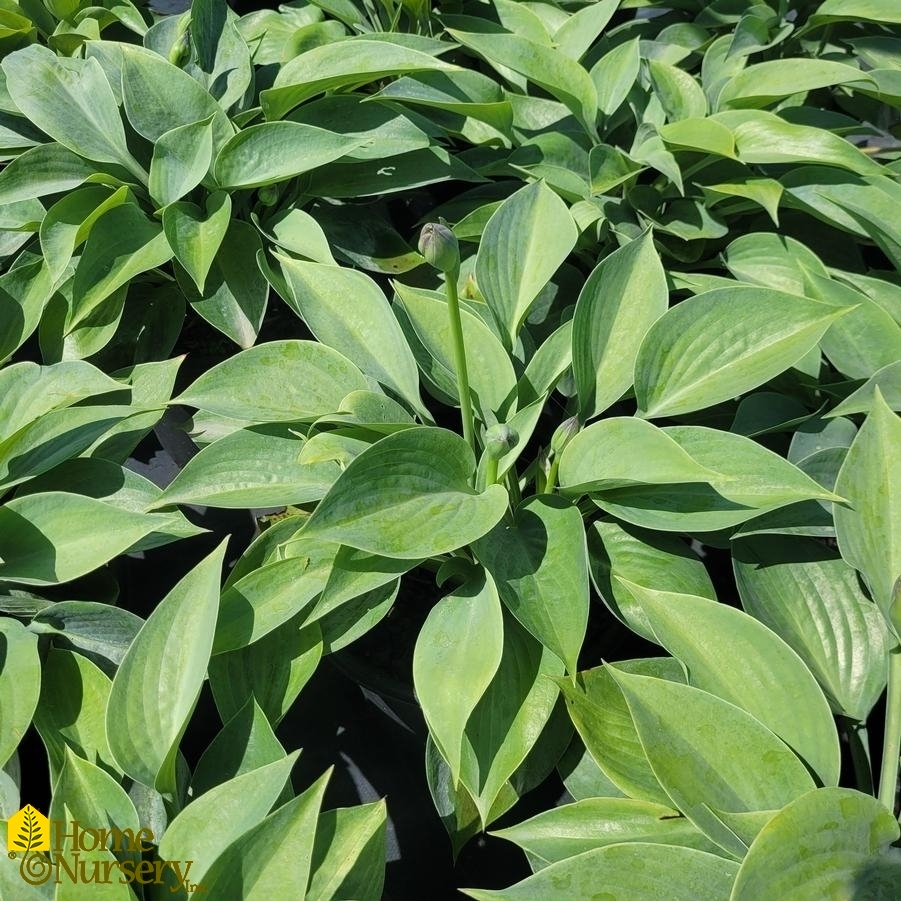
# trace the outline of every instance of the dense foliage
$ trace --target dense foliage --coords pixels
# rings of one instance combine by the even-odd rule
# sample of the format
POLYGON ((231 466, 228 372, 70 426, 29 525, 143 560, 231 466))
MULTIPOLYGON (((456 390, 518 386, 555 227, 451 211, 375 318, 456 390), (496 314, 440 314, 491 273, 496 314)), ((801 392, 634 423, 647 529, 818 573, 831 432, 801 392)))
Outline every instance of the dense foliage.
MULTIPOLYGON (((524 850, 534 875, 506 890, 467 889, 473 899, 628 899, 897 898, 901 681, 901 230, 894 215, 901 196, 901 14, 894 0, 599 0, 591 3, 304 0, 239 16, 219 0, 195 0, 191 13, 165 17, 125 0, 0 1, 0 599, 0 814, 10 818, 23 804, 18 744, 30 726, 43 738, 53 785, 50 820, 153 831, 152 861, 194 861, 191 879, 220 899, 301 898, 379 900, 390 801, 323 811, 327 774, 295 796, 289 775, 298 749, 283 747, 276 729, 325 657, 347 649, 417 603, 422 627, 387 653, 404 663, 428 730, 423 773, 455 853, 557 769, 573 800, 497 832, 524 850), (201 531, 188 507, 278 511, 231 566, 220 544, 142 618, 112 586, 116 560, 146 549, 189 547, 201 531), (128 464, 168 412, 201 450, 162 488, 128 464), (193 768, 178 748, 206 683, 224 724, 193 768), (401 587, 426 577, 435 595, 410 598, 401 587)), ((81 899, 96 887, 23 881, 21 855, 0 860, 2 897, 81 899)), ((171 884, 110 884, 110 899, 187 896, 171 884)), ((133 850, 98 849, 95 859, 121 865, 133 850)))

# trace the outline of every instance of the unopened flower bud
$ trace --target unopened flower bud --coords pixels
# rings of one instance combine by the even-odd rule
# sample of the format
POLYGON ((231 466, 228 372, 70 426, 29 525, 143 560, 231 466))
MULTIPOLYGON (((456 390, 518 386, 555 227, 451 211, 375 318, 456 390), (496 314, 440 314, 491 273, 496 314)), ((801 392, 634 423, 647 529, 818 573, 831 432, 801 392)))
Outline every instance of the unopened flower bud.
POLYGON ((453 272, 459 267, 460 261, 458 240, 452 230, 444 224, 438 223, 428 223, 422 229, 419 240, 418 249, 428 263, 444 273, 453 272))
POLYGON ((190 15, 183 15, 179 21, 177 26, 175 38, 169 50, 168 59, 171 64, 176 66, 181 67, 188 61, 190 54, 191 41, 189 30, 191 19, 190 15))
POLYGON ((568 443, 579 431, 579 421, 577 416, 573 416, 566 420, 557 428, 552 437, 550 445, 550 450, 555 457, 559 457, 568 443))
POLYGON ((490 458, 498 460, 515 447, 519 437, 516 431, 506 424, 495 424, 487 430, 485 445, 486 452, 490 458))
POLYGON ((258 189, 257 195, 260 203, 265 206, 271 206, 275 204, 278 199, 279 194, 278 189, 275 185, 265 185, 258 189))

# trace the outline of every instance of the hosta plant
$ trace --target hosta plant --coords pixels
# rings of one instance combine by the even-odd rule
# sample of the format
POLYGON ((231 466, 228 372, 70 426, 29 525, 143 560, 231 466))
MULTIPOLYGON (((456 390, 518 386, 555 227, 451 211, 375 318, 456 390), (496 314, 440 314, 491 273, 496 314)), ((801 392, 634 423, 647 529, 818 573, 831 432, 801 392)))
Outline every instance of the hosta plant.
MULTIPOLYGON (((901 737, 901 363, 901 235, 892 223, 898 196, 899 15, 890 2, 668 3, 603 1, 582 6, 500 0, 431 10, 412 5, 297 4, 238 18, 210 0, 148 29, 142 44, 97 39, 14 50, 5 57, 7 167, 0 175, 6 269, 1 276, 0 572, 7 651, 2 670, 4 815, 19 808, 18 741, 31 722, 45 742, 54 790, 50 820, 152 830, 147 860, 178 881, 177 863, 193 859, 192 879, 240 897, 277 897, 285 866, 307 898, 378 898, 386 811, 382 804, 321 813, 325 777, 295 797, 286 779, 296 754, 276 732, 326 656, 350 673, 360 638, 379 644, 426 723, 422 776, 450 836, 449 856, 486 828, 521 847, 534 874, 508 889, 466 889, 473 898, 550 899, 895 897, 899 878, 898 768, 901 737), (102 577, 120 555, 191 540, 194 507, 278 511, 228 568, 220 547, 140 619, 102 577), (181 412, 199 451, 163 489, 124 466, 167 406, 181 412), (223 723, 196 764, 178 750, 205 683, 223 723), (523 820, 514 805, 557 771, 572 800, 523 820), (237 345, 195 363, 188 307, 237 345)), ((21 888, 20 861, 3 861, 4 893, 21 888)))

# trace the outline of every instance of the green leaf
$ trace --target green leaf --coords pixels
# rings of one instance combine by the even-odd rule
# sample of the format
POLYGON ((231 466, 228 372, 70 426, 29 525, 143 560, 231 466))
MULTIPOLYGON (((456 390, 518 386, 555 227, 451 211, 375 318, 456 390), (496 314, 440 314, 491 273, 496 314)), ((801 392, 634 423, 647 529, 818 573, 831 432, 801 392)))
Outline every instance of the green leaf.
POLYGON ((230 779, 210 789, 187 805, 171 822, 159 842, 158 855, 162 860, 179 861, 192 860, 191 879, 200 882, 213 864, 234 841, 261 822, 276 802, 300 753, 299 749, 280 759, 230 779))
POLYGON ((67 582, 92 571, 122 553, 156 528, 157 524, 152 518, 122 510, 95 499, 59 492, 49 492, 12 499, 0 509, 0 544, 3 548, 0 579, 30 585, 49 585, 67 582), (91 521, 92 529, 75 528, 76 524, 91 521))
POLYGON ((84 601, 62 601, 48 606, 35 615, 29 626, 30 631, 51 636, 55 646, 75 650, 81 655, 95 663, 107 675, 112 676, 143 623, 141 618, 122 608, 96 602, 84 601))
POLYGON ((808 792, 783 808, 763 828, 751 846, 735 880, 731 901, 754 901, 761 898, 791 897, 804 901, 824 898, 824 890, 838 897, 890 898, 897 889, 901 872, 898 860, 886 857, 887 846, 899 837, 898 823, 887 809, 873 798, 851 789, 827 787, 808 792))
POLYGON ((621 105, 634 85, 639 75, 641 58, 638 37, 617 45, 592 66, 589 73, 597 91, 599 112, 611 117, 621 105))
POLYGON ((769 105, 785 97, 836 85, 876 86, 871 77, 854 66, 823 59, 796 58, 772 60, 749 66, 731 78, 723 87, 718 98, 718 107, 722 108, 760 107, 769 105))
POLYGON ((79 654, 63 649, 51 648, 45 660, 41 678, 41 696, 34 717, 34 723, 46 747, 52 776, 50 781, 55 781, 63 766, 67 747, 83 758, 113 774, 116 773, 106 734, 105 716, 111 681, 98 667, 79 654))
MULTIPOLYGON (((461 848, 482 829, 479 814, 469 792, 462 783, 454 783, 449 767, 437 748, 431 736, 427 734, 425 751, 426 763, 426 776, 433 803, 450 838, 454 855, 458 855, 461 848)), ((510 785, 496 808, 502 812, 509 809, 519 797, 510 785)))
POLYGON ((249 223, 234 217, 227 225, 227 229, 217 249, 201 296, 196 292, 196 285, 182 278, 180 270, 176 267, 176 274, 181 288, 195 311, 208 322, 242 348, 248 348, 256 342, 266 311, 269 293, 267 279, 257 266, 263 248, 257 230, 249 223))
MULTIPOLYGON (((113 461, 87 457, 75 457, 30 481, 18 491, 19 496, 66 489, 70 493, 95 498, 120 509, 135 513, 143 513, 148 505, 153 504, 163 492, 150 481, 113 461)), ((199 535, 203 529, 191 523, 179 513, 158 513, 151 516, 157 523, 155 531, 131 547, 133 552, 150 549, 177 539, 199 535)))
POLYGON ((604 603, 633 631, 650 641, 657 641, 640 601, 628 588, 630 582, 651 589, 661 589, 716 600, 714 588, 703 562, 682 539, 663 533, 647 531, 607 519, 592 523, 588 535, 589 560, 593 582, 604 603))
POLYGON ((706 117, 707 112, 707 100, 700 85, 690 73, 657 59, 650 59, 648 65, 655 98, 661 105, 669 122, 706 117))
POLYGON ((224 543, 188 573, 154 609, 129 648, 114 678, 107 708, 107 731, 110 748, 119 767, 132 778, 165 794, 174 795, 176 790, 176 758, 179 742, 200 694, 212 645, 219 595, 219 581, 225 547, 224 543))
POLYGON ((358 390, 350 393, 344 398, 336 412, 319 418, 317 425, 331 423, 340 427, 361 426, 357 432, 349 428, 336 430, 339 434, 319 432, 313 436, 309 449, 301 453, 301 463, 329 460, 345 461, 357 455, 370 443, 373 434, 389 434, 412 426, 414 422, 408 410, 398 402, 381 392, 369 390, 358 390))
POLYGON ((554 388, 571 364, 572 348, 572 320, 567 320, 551 333, 530 357, 519 383, 520 400, 524 403, 531 399, 540 399, 554 388))
POLYGON ((348 465, 311 516, 304 530, 305 535, 334 541, 387 556, 405 559, 419 559, 447 552, 470 543, 488 532, 501 518, 507 506, 507 493, 500 485, 490 485, 484 493, 476 493, 469 482, 476 465, 471 451, 459 435, 440 428, 415 427, 389 435, 365 450, 348 465))
MULTIPOLYGON (((0 173, 0 203, 5 204, 72 190, 97 175, 97 167, 59 143, 52 142, 31 148, 8 162, 0 173)), ((112 183, 116 180, 108 177, 112 183)))
POLYGON ((504 627, 501 603, 493 579, 481 571, 462 586, 439 601, 430 611, 417 637, 413 659, 413 677, 416 694, 431 735, 449 765, 454 783, 459 782, 464 734, 467 722, 498 670, 504 650, 504 627))
POLYGON ((387 811, 385 799, 370 803, 321 813, 317 827, 311 869, 311 878, 304 901, 341 901, 352 898, 356 901, 381 901, 385 868, 387 811))
POLYGON ((853 441, 858 431, 857 427, 850 419, 844 418, 831 419, 827 413, 821 418, 809 420, 799 427, 792 437, 787 454, 788 460, 798 465, 819 452, 837 449, 846 451, 853 441))
POLYGON ((494 0, 494 4, 500 23, 506 31, 516 34, 545 46, 551 46, 551 40, 545 23, 540 16, 529 8, 525 8, 513 0, 494 0))
MULTIPOLYGON (((51 822, 51 842, 55 848, 60 845, 70 868, 75 871, 81 864, 89 874, 98 863, 101 869, 127 860, 134 867, 140 862, 140 853, 129 850, 132 843, 146 841, 146 834, 140 835, 141 824, 135 807, 125 792, 111 776, 92 764, 77 757, 70 749, 66 749, 65 764, 55 784, 49 811, 51 822), (113 832, 112 850, 100 847, 88 851, 79 849, 67 834, 54 824, 68 824, 73 820, 97 830, 119 830, 120 838, 113 832)), ((128 886, 114 877, 91 891, 101 898, 118 901, 130 901, 133 895, 128 886)), ((54 896, 61 901, 78 901, 83 895, 77 883, 63 877, 54 896)))
POLYGON ((240 648, 257 640, 305 609, 326 586, 339 545, 330 542, 302 538, 291 544, 291 555, 285 559, 277 559, 249 572, 230 584, 222 594, 213 650, 215 654, 240 648))
MULTIPOLYGON (((515 398, 516 374, 507 352, 493 331, 479 317, 464 307, 460 313, 470 387, 483 414, 490 412, 501 415, 508 413, 515 398)), ((425 372, 451 397, 458 401, 454 347, 446 299, 438 295, 432 295, 396 283, 395 288, 410 326, 428 358, 419 362, 425 372)))
MULTIPOLYGON (((45 883, 39 886, 31 886, 23 880, 19 868, 21 861, 10 860, 7 853, 14 853, 21 849, 13 847, 8 849, 7 842, 7 836, 4 832, 0 837, 0 888, 5 896, 14 897, 23 901, 54 901, 55 888, 53 883, 45 883)), ((16 811, 10 810, 9 816, 16 811)))
POLYGON ((272 507, 301 504, 322 499, 341 471, 339 464, 329 461, 300 464, 299 458, 304 442, 287 426, 271 425, 240 429, 208 445, 190 460, 153 504, 154 509, 173 504, 191 504, 236 509, 272 507))
POLYGON ((868 413, 872 410, 877 388, 882 396, 884 402, 894 411, 901 410, 901 360, 884 366, 876 372, 860 387, 829 412, 822 415, 830 417, 843 417, 858 413, 868 413))
POLYGON ((136 299, 143 302, 141 312, 146 314, 128 324, 135 335, 134 358, 138 362, 124 371, 123 381, 131 390, 133 407, 137 408, 136 413, 113 426, 104 437, 91 447, 91 454, 123 464, 159 420, 162 407, 169 402, 183 357, 155 362, 155 355, 163 348, 173 347, 184 312, 181 295, 171 288, 139 289, 135 286, 134 292, 136 299))
POLYGON ((268 120, 281 119, 293 108, 312 96, 341 87, 359 86, 395 75, 432 70, 456 72, 459 68, 419 51, 388 42, 371 40, 365 35, 314 48, 291 59, 279 70, 272 88, 261 91, 260 98, 264 114, 268 120))
POLYGON ((154 144, 165 134, 178 127, 204 121, 212 116, 213 156, 234 133, 235 129, 213 97, 197 80, 153 51, 136 45, 103 41, 92 42, 87 52, 98 54, 101 62, 120 70, 122 101, 128 120, 137 133, 154 144))
POLYGON ((811 24, 822 24, 839 21, 850 21, 855 22, 864 21, 885 24, 901 24, 901 12, 891 0, 824 0, 810 20, 811 24))
POLYGON ((836 505, 833 510, 839 547, 843 558, 862 573, 878 606, 887 616, 891 608, 896 581, 901 575, 901 419, 888 408, 877 387, 875 392, 872 409, 849 449, 836 482, 836 489, 849 501, 850 507, 836 505))
POLYGON ((723 496, 742 505, 760 508, 775 507, 810 499, 840 501, 840 497, 825 489, 784 458, 747 437, 729 432, 698 426, 671 426, 662 430, 666 435, 676 441, 696 462, 713 470, 718 470, 721 475, 710 480, 712 487, 723 496))
POLYGON ((107 211, 130 200, 130 190, 124 186, 113 193, 105 186, 87 186, 66 195, 51 207, 41 222, 40 233, 41 250, 54 283, 58 283, 66 271, 76 247, 86 239, 93 224, 107 211))
POLYGON ((719 288, 688 298, 669 310, 651 326, 639 350, 635 367, 635 388, 642 415, 651 418, 676 415, 708 407, 757 387, 797 363, 820 339, 832 323, 842 312, 823 304, 783 292, 754 287, 719 288))
POLYGON ((249 696, 242 707, 231 717, 226 720, 222 729, 214 738, 199 759, 191 781, 192 794, 195 798, 237 776, 285 758, 286 752, 278 740, 263 711, 253 698, 249 696))
POLYGON ((43 366, 27 360, 0 369, 0 422, 3 430, 0 434, 5 441, 30 425, 37 425, 42 417, 51 412, 82 403, 88 399, 127 390, 125 385, 109 376, 93 365, 80 361, 69 361, 43 366))
POLYGON ((118 163, 145 181, 143 170, 130 154, 115 97, 100 65, 93 59, 61 58, 45 47, 34 45, 8 56, 3 62, 7 89, 17 107, 32 122, 60 144, 79 155, 98 162, 118 163))
POLYGON ((785 539, 754 538, 737 542, 733 551, 733 565, 737 585, 744 609, 772 629, 797 652, 817 679, 836 713, 864 722, 885 687, 888 669, 889 638, 884 621, 875 605, 863 594, 854 568, 815 539, 797 538, 788 543, 785 539))
POLYGON ((701 151, 733 159, 735 153, 733 134, 727 127, 711 119, 703 118, 686 118, 660 127, 659 134, 664 142, 677 148, 701 151))
POLYGON ((38 703, 41 689, 41 663, 38 653, 37 637, 16 620, 5 616, 0 618, 0 658, 0 711, 2 715, 3 728, 0 732, 0 759, 5 764, 15 751, 29 726, 38 703))
POLYGON ((514 342, 522 324, 536 298, 572 250, 578 236, 576 226, 563 201, 541 181, 522 188, 505 200, 492 216, 485 229, 477 258, 475 273, 478 284, 503 332, 514 342))
POLYGON ((516 510, 512 523, 502 522, 474 545, 474 553, 493 578, 501 599, 509 610, 530 633, 564 662, 569 673, 575 673, 587 625, 589 604, 587 554, 584 530, 578 508, 549 494, 526 499, 516 510))
POLYGON ((361 370, 396 392, 417 410, 422 410, 416 362, 384 294, 372 279, 363 273, 346 268, 299 261, 277 255, 292 294, 286 299, 318 339, 351 359, 361 370), (386 347, 393 348, 390 355, 383 353, 386 347))
MULTIPOLYGON (((315 169, 307 176, 305 190, 311 196, 348 199, 356 199, 400 192, 409 192, 417 188, 452 180, 477 182, 485 180, 466 163, 462 156, 452 155, 442 147, 432 146, 426 149, 412 151, 390 158, 384 165, 379 159, 343 160, 315 169)), ((394 273, 414 268, 412 264, 420 261, 418 255, 401 254, 399 258, 384 260, 377 268, 372 264, 366 268, 394 273)), ((359 236, 357 240, 363 242, 366 238, 359 236)))
POLYGON ((513 112, 510 102, 505 100, 502 88, 495 80, 477 71, 458 70, 451 77, 443 71, 435 72, 425 71, 398 79, 382 88, 377 97, 446 111, 484 122, 498 130, 501 134, 508 135, 512 126, 513 112))
MULTIPOLYGON (((53 793, 49 813, 51 820, 61 819, 68 825, 67 818, 63 818, 63 804, 80 823, 82 829, 130 830, 136 838, 141 825, 135 807, 124 790, 114 778, 93 762, 82 759, 70 748, 63 748, 62 763, 58 777, 53 780, 53 793)), ((125 851, 130 841, 127 832, 120 844, 121 851, 125 851)))
POLYGON ((30 337, 38 325, 47 303, 51 298, 53 290, 53 280, 46 260, 38 260, 30 264, 22 264, 0 275, 0 364, 4 361, 30 337))
MULTIPOLYGON (((323 615, 314 625, 318 625, 322 635, 322 653, 332 653, 342 650, 375 627, 391 612, 400 588, 400 580, 396 580, 392 583, 367 592, 341 605, 332 611, 323 615)), ((316 613, 317 603, 312 613, 316 613)))
POLYGON ((497 836, 515 843, 531 855, 538 856, 544 865, 568 859, 587 851, 614 844, 637 842, 679 846, 715 853, 720 851, 692 823, 671 808, 659 804, 627 798, 595 797, 567 804, 542 812, 516 825, 492 832, 497 836))
POLYGON ((192 73, 217 100, 223 109, 227 109, 242 99, 253 80, 253 69, 250 48, 238 28, 239 16, 229 8, 223 9, 217 0, 200 0, 191 8, 190 34, 196 53, 196 69, 192 68, 192 73))
POLYGON ((650 423, 633 417, 610 417, 597 422, 583 429, 566 445, 560 458, 559 484, 569 494, 591 493, 636 485, 672 485, 697 482, 708 482, 716 477, 716 471, 700 463, 687 453, 664 431, 650 423))
POLYGON ((651 589, 630 582, 627 586, 640 604, 659 643, 684 664, 689 674, 690 684, 709 692, 745 710, 783 739, 812 769, 824 785, 837 785, 839 776, 840 750, 836 728, 826 700, 812 675, 800 658, 779 636, 765 625, 742 611, 706 598, 651 589))
POLYGON ((315 262, 334 265, 335 261, 330 248, 329 241, 320 222, 304 210, 297 208, 290 208, 279 212, 262 222, 257 222, 256 218, 252 217, 263 235, 279 247, 287 250, 296 255, 315 262))
POLYGON ((211 895, 224 901, 241 901, 249 897, 276 897, 285 887, 286 874, 291 873, 291 885, 305 889, 310 873, 317 821, 330 774, 330 770, 312 784, 305 792, 280 807, 229 845, 206 872, 204 884, 211 895))
POLYGON ((690 848, 642 842, 625 842, 592 850, 553 864, 508 889, 498 890, 463 889, 464 893, 479 901, 575 901, 598 897, 598 884, 604 885, 604 894, 616 901, 645 901, 649 898, 665 896, 670 901, 721 901, 729 895, 739 865, 720 856, 690 848))
MULTIPOLYGON (((54 466, 87 450, 92 444, 128 418, 132 407, 111 406, 89 406, 58 409, 39 413, 34 421, 24 425, 0 442, 0 482, 9 487, 51 470, 54 466)), ((158 412, 153 416, 154 422, 160 417, 158 412)))
POLYGON ((154 145, 149 172, 148 189, 153 200, 161 207, 181 199, 204 179, 211 165, 213 148, 213 116, 202 120, 175 127, 161 135, 154 145))
POLYGON ((250 645, 212 657, 209 666, 210 684, 219 714, 224 720, 235 715, 248 698, 253 697, 274 728, 286 714, 306 683, 312 676, 324 652, 324 643, 321 629, 318 623, 303 625, 306 615, 302 613, 299 617, 286 621, 250 645))
POLYGON ((290 114, 290 121, 316 127, 357 139, 361 145, 349 152, 349 158, 357 160, 376 159, 380 160, 429 147, 431 142, 426 123, 420 119, 416 122, 396 105, 368 102, 372 95, 360 94, 334 94, 304 105, 290 114))
POLYGON ((162 265, 172 257, 172 251, 160 226, 145 215, 135 203, 128 203, 111 209, 98 219, 91 229, 75 272, 71 312, 68 317, 67 327, 71 329, 86 318, 98 305, 115 291, 142 273, 162 265))
POLYGON ((834 367, 849 378, 868 378, 880 369, 901 359, 901 327, 889 313, 864 293, 834 280, 813 274, 807 274, 808 294, 837 308, 854 307, 834 323, 821 340, 821 348, 834 367))
POLYGON ((805 163, 816 160, 819 165, 833 166, 863 175, 882 175, 882 167, 844 139, 822 128, 790 123, 776 115, 760 110, 736 110, 716 114, 713 118, 732 130, 735 140, 738 160, 746 164, 805 163))
POLYGON ((614 188, 627 181, 644 168, 642 164, 634 160, 618 148, 605 144, 598 144, 593 147, 589 154, 589 166, 590 188, 592 195, 608 194, 614 188))
MULTIPOLYGON (((606 665, 582 672, 576 686, 567 681, 560 682, 570 716, 586 748, 606 778, 625 794, 633 798, 672 807, 673 803, 650 766, 623 694, 606 665)), ((652 658, 618 663, 619 669, 685 682, 682 666, 672 658, 652 658)))
POLYGON ((362 145, 362 139, 299 123, 286 121, 264 123, 243 129, 226 143, 217 156, 214 169, 216 179, 221 187, 230 189, 258 187, 283 181, 344 157, 362 145))
POLYGON ((653 243, 651 232, 646 234, 613 252, 596 266, 580 293, 573 318, 573 369, 579 396, 581 419, 587 420, 601 413, 618 400, 632 385, 634 364, 643 338, 653 323, 666 312, 668 304, 666 277, 653 243))
POLYGON ((166 238, 175 257, 191 277, 200 293, 204 293, 205 282, 229 227, 232 206, 230 194, 218 190, 205 199, 205 210, 190 202, 172 202, 163 210, 162 221, 166 238))
POLYGON ((504 69, 511 69, 545 90, 566 106, 583 126, 590 136, 596 136, 596 119, 598 107, 598 98, 594 83, 584 68, 575 61, 549 47, 516 35, 503 33, 469 33, 448 27, 447 32, 456 41, 475 52, 504 75, 504 69))
POLYGON ((746 845, 717 817, 716 810, 732 813, 779 809, 815 785, 802 761, 766 727, 746 711, 700 689, 660 679, 631 674, 611 667, 612 675, 622 691, 650 765, 676 807, 728 853, 742 857, 746 845))
POLYGON ((4 231, 11 231, 32 232, 37 231, 45 213, 44 205, 38 199, 30 199, 13 202, 0 208, 0 228, 4 231))
POLYGON ((311 420, 336 411, 344 397, 351 391, 367 389, 367 384, 362 374, 352 363, 336 351, 316 342, 300 340, 281 340, 258 345, 245 350, 215 366, 203 374, 178 398, 177 402, 231 418, 257 423, 311 420))
MULTIPOLYGON (((546 726, 551 730, 554 724, 549 722, 560 694, 555 679, 563 675, 563 665, 557 656, 541 645, 508 614, 504 619, 503 650, 496 673, 468 719, 464 732, 461 768, 461 782, 468 790, 478 810, 483 827, 490 823, 496 804, 503 799, 508 783, 539 741, 546 726)), ((570 730, 563 731, 563 742, 569 741, 570 730)), ((549 763, 553 763, 562 751, 561 746, 549 763)))
POLYGON ((780 182, 770 178, 744 178, 746 179, 701 186, 709 208, 725 197, 738 197, 750 200, 758 204, 764 208, 775 225, 779 225, 778 210, 784 189, 780 182))

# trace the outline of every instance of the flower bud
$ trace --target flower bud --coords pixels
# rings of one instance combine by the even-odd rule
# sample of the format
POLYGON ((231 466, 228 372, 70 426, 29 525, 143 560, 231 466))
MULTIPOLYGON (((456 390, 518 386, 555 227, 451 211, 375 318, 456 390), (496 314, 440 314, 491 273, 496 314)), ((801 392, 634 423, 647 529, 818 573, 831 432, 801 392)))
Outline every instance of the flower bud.
POLYGON ((506 424, 495 424, 487 430, 485 445, 486 453, 490 458, 498 460, 515 447, 519 437, 516 431, 506 424))
POLYGON ((279 194, 278 188, 274 185, 265 185, 258 189, 257 194, 258 199, 261 204, 268 207, 273 205, 277 202, 279 194))
POLYGON ((559 457, 568 443, 579 432, 580 424, 577 416, 573 416, 566 420, 557 428, 552 437, 550 445, 551 452, 555 457, 559 457))
POLYGON ((189 30, 191 22, 191 15, 185 14, 179 20, 177 24, 175 37, 173 43, 170 48, 168 59, 171 64, 176 66, 181 67, 188 61, 190 56, 191 40, 189 30))
POLYGON ((418 249, 428 263, 444 273, 453 272, 459 267, 460 261, 458 240, 451 229, 442 223, 428 223, 422 229, 419 240, 418 249))
POLYGON ((188 61, 190 54, 190 35, 186 32, 178 37, 174 42, 171 47, 168 55, 168 59, 171 64, 180 68, 188 61))

